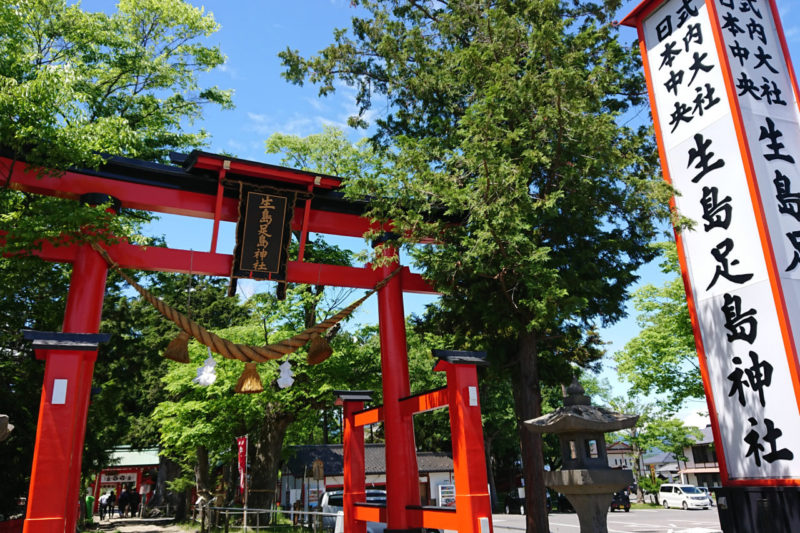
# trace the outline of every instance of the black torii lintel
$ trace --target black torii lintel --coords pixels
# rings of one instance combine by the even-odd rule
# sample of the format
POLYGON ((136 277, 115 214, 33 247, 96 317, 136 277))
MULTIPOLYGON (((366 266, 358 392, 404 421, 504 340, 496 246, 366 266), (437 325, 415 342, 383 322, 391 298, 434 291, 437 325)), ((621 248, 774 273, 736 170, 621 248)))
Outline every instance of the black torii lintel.
POLYGON ((470 351, 448 350, 441 350, 433 349, 432 353, 434 357, 452 364, 472 364, 478 366, 487 366, 490 364, 486 360, 487 353, 484 351, 470 351))
POLYGON ((24 338, 28 340, 33 340, 33 349, 88 351, 92 351, 97 350, 100 343, 105 343, 109 341, 111 336, 109 333, 99 333, 95 334, 83 333, 72 333, 48 332, 24 329, 22 332, 24 338))
POLYGON ((337 402, 352 401, 370 401, 372 398, 373 391, 369 390, 356 390, 352 391, 340 390, 333 390, 334 394, 337 399, 337 402))

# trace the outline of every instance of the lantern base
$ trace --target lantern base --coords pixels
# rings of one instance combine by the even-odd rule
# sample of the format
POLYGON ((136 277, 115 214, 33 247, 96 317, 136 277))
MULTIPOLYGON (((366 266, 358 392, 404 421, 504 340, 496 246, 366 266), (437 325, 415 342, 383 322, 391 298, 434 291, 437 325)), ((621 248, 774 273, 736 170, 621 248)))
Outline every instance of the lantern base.
POLYGON ((580 533, 607 533, 607 514, 614 492, 627 487, 633 482, 632 472, 628 470, 607 469, 571 469, 549 472, 545 472, 545 485, 550 488, 565 495, 577 513, 580 525, 580 533))

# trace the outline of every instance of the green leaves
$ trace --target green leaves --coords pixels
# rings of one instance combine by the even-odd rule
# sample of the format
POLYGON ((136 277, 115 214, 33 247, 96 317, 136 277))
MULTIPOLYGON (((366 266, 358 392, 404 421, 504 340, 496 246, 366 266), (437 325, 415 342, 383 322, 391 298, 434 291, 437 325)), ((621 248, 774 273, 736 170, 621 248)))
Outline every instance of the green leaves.
POLYGON ((54 175, 69 168, 97 168, 109 154, 163 161, 169 151, 202 147, 207 133, 186 130, 200 116, 205 105, 231 106, 230 93, 214 87, 200 88, 196 76, 225 62, 219 48, 200 43, 218 28, 212 16, 180 0, 120 1, 114 14, 86 12, 64 0, 23 0, 0 4, 0 153, 12 159, 11 167, 0 169, 0 206, 0 227, 11 233, 7 244, 0 246, 1 252, 17 252, 39 247, 41 238, 60 244, 86 236, 85 227, 104 229, 107 235, 130 237, 136 234, 138 224, 149 215, 126 213, 116 216, 55 198, 41 199, 8 190, 7 185, 12 171, 26 164, 42 173, 54 175))
POLYGON ((230 94, 215 88, 200 89, 196 75, 222 64, 225 59, 218 48, 200 44, 199 39, 210 36, 218 27, 212 18, 199 9, 179 0, 120 1, 114 14, 84 12, 77 6, 68 6, 65 0, 25 0, 0 6, 0 126, 0 145, 15 157, 44 168, 95 167, 101 163, 104 152, 148 159, 164 158, 169 150, 199 146, 205 137, 204 133, 184 133, 184 125, 200 117, 202 106, 209 103, 230 107, 230 94))
POLYGON ((492 324, 491 316, 502 316, 523 327, 550 329, 562 322, 577 320, 590 327, 596 319, 615 321, 623 312, 620 304, 637 266, 654 257, 646 242, 656 233, 653 216, 666 216, 667 187, 660 184, 651 137, 618 126, 614 118, 636 101, 621 89, 633 79, 643 87, 634 51, 620 46, 605 12, 581 3, 571 6, 552 0, 524 7, 506 4, 490 7, 473 2, 430 8, 411 3, 363 2, 371 18, 355 19, 352 34, 337 32, 334 43, 312 59, 284 53, 288 79, 317 82, 325 92, 335 77, 358 87, 362 111, 370 107, 376 92, 389 101, 390 113, 378 121, 375 141, 393 148, 385 152, 389 162, 382 175, 370 174, 348 181, 348 195, 361 198, 371 196, 373 217, 392 221, 413 240, 435 234, 441 245, 410 250, 441 291, 472 300, 474 307, 487 310, 468 322, 472 328, 492 324))
POLYGON ((699 365, 683 282, 680 276, 676 249, 673 241, 657 246, 664 254, 663 271, 675 275, 660 286, 648 284, 634 292, 633 301, 638 314, 637 319, 640 329, 639 334, 628 342, 623 349, 614 354, 620 375, 630 382, 634 393, 648 395, 653 393, 666 395, 665 404, 676 410, 688 399, 701 399, 705 397, 701 379, 699 365))

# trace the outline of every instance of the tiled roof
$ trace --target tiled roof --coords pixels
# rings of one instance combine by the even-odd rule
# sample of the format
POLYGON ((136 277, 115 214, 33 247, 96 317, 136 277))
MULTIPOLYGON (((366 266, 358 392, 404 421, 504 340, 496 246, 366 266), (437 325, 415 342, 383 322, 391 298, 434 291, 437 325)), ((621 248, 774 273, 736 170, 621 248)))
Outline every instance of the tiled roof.
POLYGON ((134 450, 129 446, 120 446, 114 448, 110 456, 109 467, 113 468, 139 466, 150 466, 159 464, 158 448, 139 450, 134 450))
POLYGON ((696 440, 696 444, 714 444, 713 432, 710 425, 700 429, 702 436, 700 439, 696 440))
POLYGON ((670 452, 664 452, 655 448, 651 453, 649 453, 644 457, 643 462, 645 465, 656 464, 663 464, 675 462, 676 458, 674 454, 670 452))
POLYGON ((632 447, 629 445, 621 441, 617 441, 612 444, 606 446, 607 451, 620 451, 627 452, 632 451, 632 447))
MULTIPOLYGON (((305 471, 305 476, 310 476, 313 462, 318 459, 323 461, 325 476, 335 476, 343 474, 343 445, 322 445, 292 446, 291 451, 291 456, 284 467, 284 471, 287 471, 296 477, 303 477, 305 471)), ((420 473, 435 472, 448 472, 453 471, 453 460, 448 454, 440 452, 417 452, 418 469, 420 473)), ((365 474, 385 474, 385 446, 381 444, 365 444, 365 474)))

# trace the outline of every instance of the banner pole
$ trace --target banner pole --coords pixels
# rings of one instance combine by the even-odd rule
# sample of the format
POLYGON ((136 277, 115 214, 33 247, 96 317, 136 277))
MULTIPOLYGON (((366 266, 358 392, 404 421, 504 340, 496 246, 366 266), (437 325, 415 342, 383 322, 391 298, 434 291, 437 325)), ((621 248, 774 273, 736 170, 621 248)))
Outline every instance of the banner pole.
POLYGON ((249 434, 245 434, 245 457, 244 480, 244 485, 245 489, 244 498, 244 507, 243 526, 245 533, 247 530, 247 517, 248 499, 249 485, 247 477, 247 468, 249 456, 249 434))

